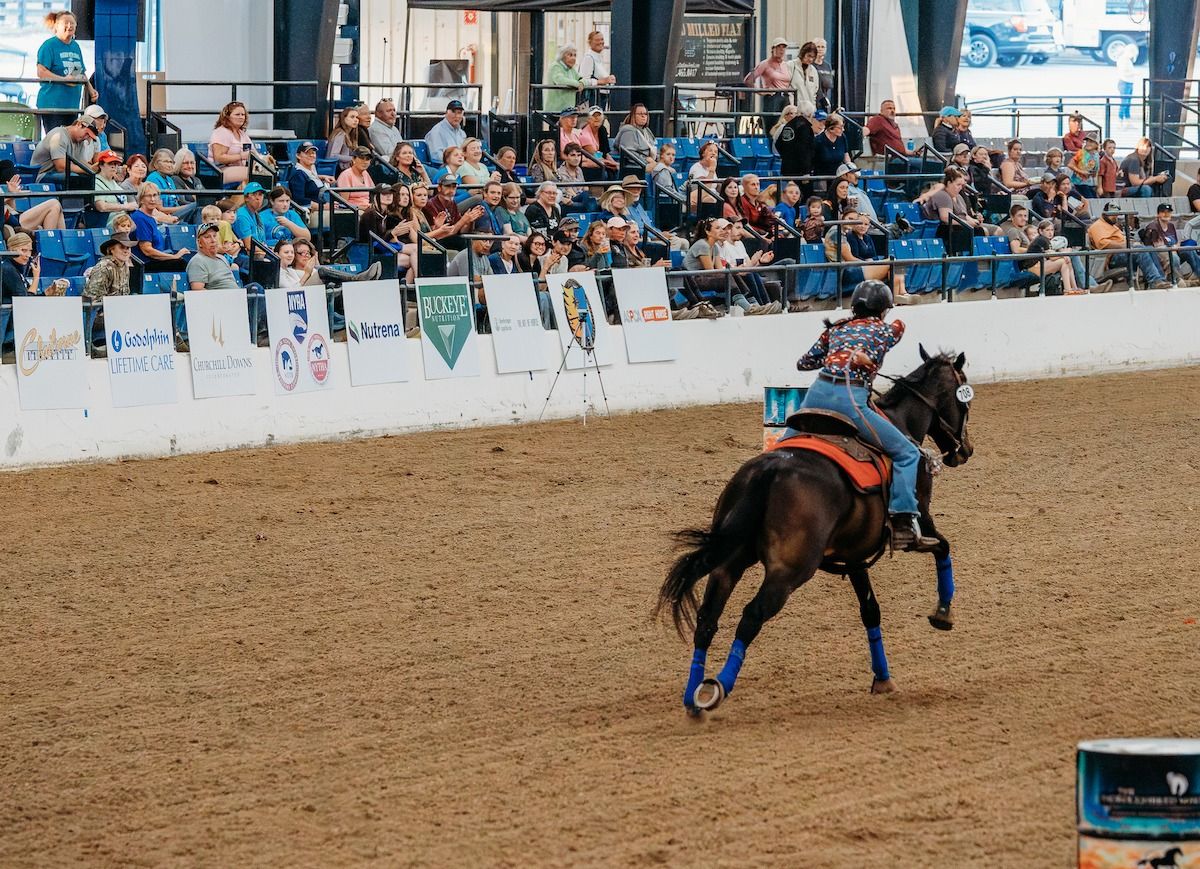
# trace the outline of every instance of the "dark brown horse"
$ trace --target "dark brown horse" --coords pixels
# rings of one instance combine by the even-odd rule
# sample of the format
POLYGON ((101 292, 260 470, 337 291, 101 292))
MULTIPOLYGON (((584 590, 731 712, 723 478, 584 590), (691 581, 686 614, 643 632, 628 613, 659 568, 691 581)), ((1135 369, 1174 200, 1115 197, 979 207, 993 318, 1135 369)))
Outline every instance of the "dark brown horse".
MULTIPOLYGON (((710 529, 689 529, 676 534, 687 550, 674 562, 660 591, 656 612, 669 611, 681 636, 694 625, 694 653, 683 701, 690 715, 713 709, 732 691, 746 651, 766 621, 778 614, 792 592, 809 580, 818 569, 848 576, 857 595, 871 654, 874 694, 893 691, 880 631, 880 611, 870 583, 868 567, 886 546, 886 507, 883 497, 858 493, 833 461, 812 451, 785 448, 762 453, 745 463, 734 475, 719 498, 710 529), (765 568, 765 580, 742 614, 726 665, 715 679, 705 679, 705 660, 726 602, 745 571, 760 560, 765 568), (709 577, 701 603, 696 605, 695 587, 704 576, 709 577)), ((911 374, 894 380, 892 387, 875 406, 919 445, 929 435, 940 450, 944 464, 953 467, 966 462, 973 453, 966 426, 971 392, 966 385, 965 354, 929 356, 921 346, 922 365, 911 374)), ((927 462, 922 458, 917 490, 922 534, 941 541, 936 553, 939 603, 929 620, 934 627, 948 631, 952 626, 953 575, 949 542, 936 530, 928 512, 933 480, 927 462)))

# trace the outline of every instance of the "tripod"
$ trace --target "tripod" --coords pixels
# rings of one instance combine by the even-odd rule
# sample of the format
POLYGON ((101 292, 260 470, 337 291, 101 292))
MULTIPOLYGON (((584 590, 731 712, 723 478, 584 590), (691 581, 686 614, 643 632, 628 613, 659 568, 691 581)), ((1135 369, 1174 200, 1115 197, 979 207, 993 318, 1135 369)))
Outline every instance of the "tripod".
MULTIPOLYGON (((587 345, 577 336, 572 340, 585 355, 585 359, 590 359, 598 380, 605 408, 605 416, 610 415, 605 389, 597 359, 594 350, 594 345, 587 345)), ((538 422, 542 420, 560 376, 566 366, 569 353, 572 345, 569 344, 554 378, 540 414, 538 422)), ((582 371, 583 375, 583 425, 586 426, 588 406, 587 389, 588 366, 585 361, 582 371)))

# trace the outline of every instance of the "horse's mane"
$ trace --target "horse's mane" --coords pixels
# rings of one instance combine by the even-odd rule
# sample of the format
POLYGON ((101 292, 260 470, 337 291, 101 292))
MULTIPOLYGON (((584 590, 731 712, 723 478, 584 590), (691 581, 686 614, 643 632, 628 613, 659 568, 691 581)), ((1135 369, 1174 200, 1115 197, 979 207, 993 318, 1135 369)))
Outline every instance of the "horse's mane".
POLYGON ((933 355, 918 368, 912 372, 896 379, 897 382, 876 400, 876 405, 883 408, 894 407, 908 393, 906 389, 896 387, 900 383, 913 387, 919 387, 923 385, 932 369, 939 364, 953 365, 956 357, 953 351, 944 351, 933 355))

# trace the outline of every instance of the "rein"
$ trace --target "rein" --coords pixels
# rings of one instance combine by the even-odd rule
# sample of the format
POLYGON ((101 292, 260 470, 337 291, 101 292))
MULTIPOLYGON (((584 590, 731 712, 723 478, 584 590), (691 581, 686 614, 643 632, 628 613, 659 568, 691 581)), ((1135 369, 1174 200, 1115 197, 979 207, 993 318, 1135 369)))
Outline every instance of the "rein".
MULTIPOLYGON (((877 372, 875 376, 884 378, 894 385, 902 387, 928 407, 941 430, 953 443, 953 449, 943 451, 943 456, 963 450, 962 436, 966 428, 969 411, 969 404, 959 402, 962 406, 963 411, 960 431, 956 433, 946 422, 934 402, 912 384, 902 378, 894 377, 877 372)), ((965 381, 959 377, 959 373, 955 368, 954 375, 958 386, 962 386, 965 381)))

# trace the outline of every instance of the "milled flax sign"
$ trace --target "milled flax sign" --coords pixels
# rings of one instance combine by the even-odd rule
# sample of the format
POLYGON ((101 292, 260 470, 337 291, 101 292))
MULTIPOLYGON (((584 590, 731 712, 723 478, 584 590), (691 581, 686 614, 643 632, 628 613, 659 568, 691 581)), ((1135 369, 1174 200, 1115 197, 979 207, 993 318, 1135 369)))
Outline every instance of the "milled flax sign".
POLYGON ((450 369, 454 369, 472 329, 472 309, 466 283, 458 284, 424 286, 421 290, 422 326, 431 343, 450 369))

